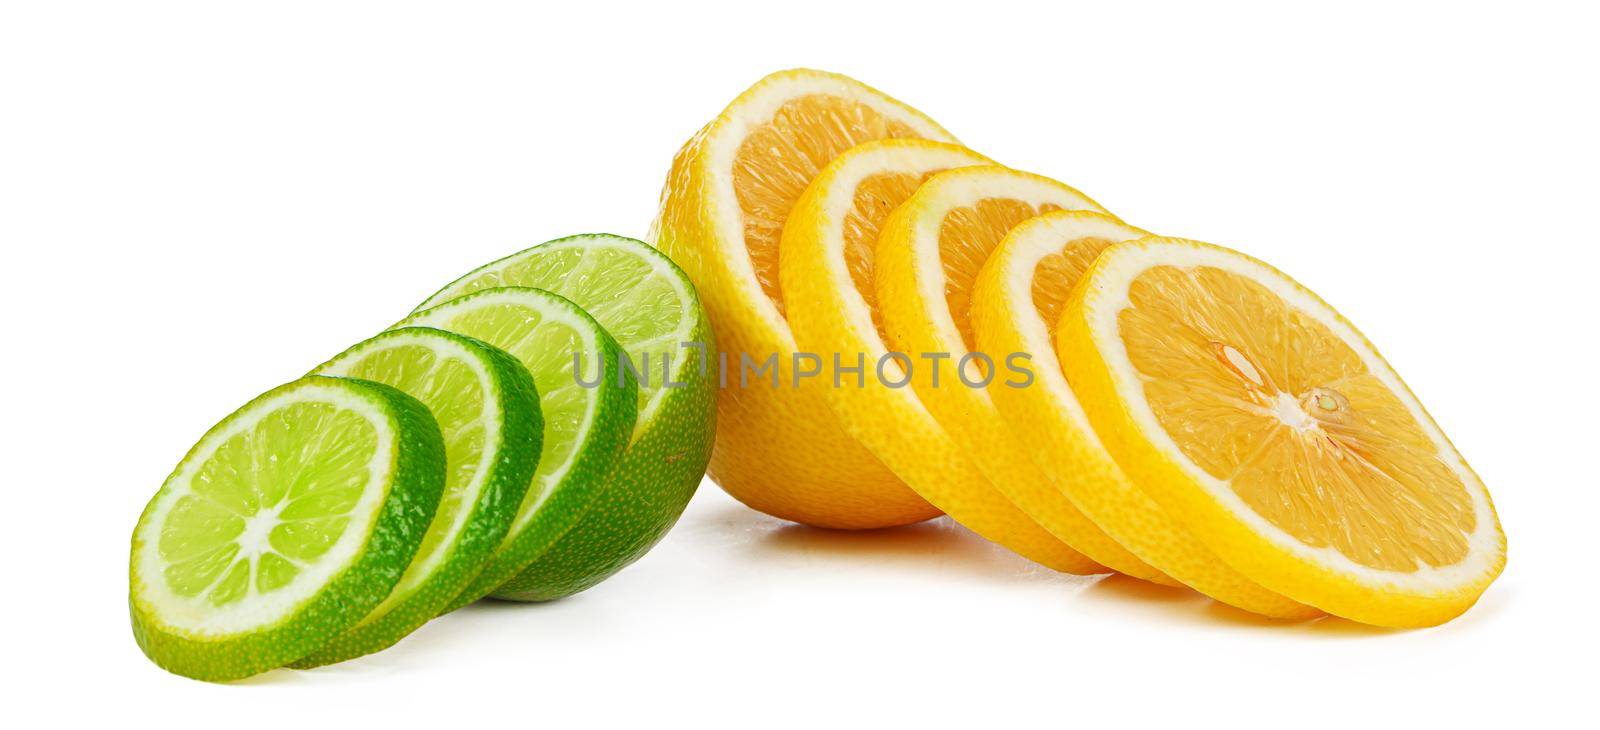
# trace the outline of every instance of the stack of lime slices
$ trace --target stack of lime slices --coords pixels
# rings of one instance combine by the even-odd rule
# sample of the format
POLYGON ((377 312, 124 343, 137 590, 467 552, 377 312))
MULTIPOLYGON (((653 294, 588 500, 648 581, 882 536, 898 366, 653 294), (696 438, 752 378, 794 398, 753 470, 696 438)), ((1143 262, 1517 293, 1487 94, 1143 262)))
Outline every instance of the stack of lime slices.
MULTIPOLYGON (((629 446, 591 513, 540 558, 493 591, 496 597, 524 600, 548 600, 574 594, 597 583, 636 560, 660 540, 679 517, 702 478, 712 448, 716 397, 708 363, 714 356, 713 334, 690 280, 669 258, 637 240, 597 233, 554 240, 482 267, 457 280, 421 304, 419 311, 481 290, 503 287, 533 287, 564 296, 588 312, 618 342, 639 372, 638 415, 629 446)), ((507 348, 498 332, 470 328, 463 331, 507 348)))
POLYGON ((476 270, 431 297, 403 322, 320 365, 309 376, 261 395, 211 429, 180 463, 142 514, 132 540, 130 599, 135 638, 152 661, 177 674, 212 681, 239 679, 281 666, 312 667, 361 656, 391 646, 433 617, 488 595, 518 600, 550 600, 590 588, 643 555, 675 523, 702 477, 713 438, 714 391, 705 366, 713 343, 694 288, 669 260, 642 242, 617 236, 589 235, 551 241, 476 270))

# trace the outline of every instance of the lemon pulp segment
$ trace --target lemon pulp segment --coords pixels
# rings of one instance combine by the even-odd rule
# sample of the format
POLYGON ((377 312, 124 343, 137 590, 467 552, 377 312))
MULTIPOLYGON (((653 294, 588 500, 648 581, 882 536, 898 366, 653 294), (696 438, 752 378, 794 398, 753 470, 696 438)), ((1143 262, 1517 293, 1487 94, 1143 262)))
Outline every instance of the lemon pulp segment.
POLYGON ((1468 550, 1465 536, 1475 531, 1475 516, 1465 487, 1403 404, 1367 369, 1359 355, 1324 325, 1289 306, 1282 298, 1246 277, 1216 268, 1159 266, 1137 276, 1129 290, 1131 305, 1118 315, 1121 336, 1155 416, 1183 453, 1208 473, 1225 482, 1254 511, 1307 546, 1332 548, 1359 564, 1381 570, 1412 571, 1423 565, 1438 567, 1460 562, 1468 550))
POLYGON ((882 139, 917 138, 925 136, 906 123, 891 119, 859 101, 821 93, 798 97, 784 102, 766 123, 749 132, 739 147, 733 161, 733 185, 743 224, 743 236, 758 282, 782 314, 784 308, 778 271, 778 248, 784 224, 792 207, 816 174, 840 154, 862 143, 882 139))

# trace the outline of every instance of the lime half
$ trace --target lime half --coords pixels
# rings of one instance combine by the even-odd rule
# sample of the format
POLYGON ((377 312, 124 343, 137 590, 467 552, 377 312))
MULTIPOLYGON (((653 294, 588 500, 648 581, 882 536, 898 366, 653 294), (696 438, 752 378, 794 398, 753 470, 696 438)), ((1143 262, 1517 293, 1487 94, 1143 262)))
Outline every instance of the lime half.
POLYGON ((596 507, 553 548, 493 594, 497 597, 519 600, 548 600, 567 596, 593 586, 641 557, 666 534, 681 514, 703 477, 714 437, 715 393, 710 363, 717 362, 712 333, 692 283, 670 259, 640 240, 595 233, 550 241, 485 266, 458 279, 425 302, 427 308, 481 289, 507 286, 540 288, 554 292, 580 305, 616 339, 640 374, 639 415, 627 453, 596 507))
POLYGON ((506 351, 526 368, 537 388, 545 427, 540 461, 509 531, 482 570, 444 610, 452 609, 483 597, 544 553, 594 505, 596 496, 619 463, 636 416, 637 385, 622 368, 619 346, 596 321, 573 303, 554 294, 533 289, 503 288, 483 291, 422 312, 397 325, 432 327, 470 336, 506 351))
POLYGON ((263 394, 212 428, 180 463, 144 511, 133 534, 130 567, 130 607, 135 638, 146 654, 164 669, 196 679, 219 681, 243 678, 301 658, 348 629, 387 597, 416 553, 436 509, 445 477, 444 446, 435 420, 420 402, 389 386, 360 380, 312 376, 263 394))
POLYGON ((388 597, 354 627, 292 666, 304 668, 337 662, 387 648, 435 616, 465 589, 509 530, 538 464, 543 428, 535 385, 525 368, 510 355, 477 340, 436 329, 411 327, 386 332, 355 346, 315 370, 317 374, 354 377, 394 386, 428 406, 438 424, 445 444, 447 475, 437 512, 411 565, 388 597))

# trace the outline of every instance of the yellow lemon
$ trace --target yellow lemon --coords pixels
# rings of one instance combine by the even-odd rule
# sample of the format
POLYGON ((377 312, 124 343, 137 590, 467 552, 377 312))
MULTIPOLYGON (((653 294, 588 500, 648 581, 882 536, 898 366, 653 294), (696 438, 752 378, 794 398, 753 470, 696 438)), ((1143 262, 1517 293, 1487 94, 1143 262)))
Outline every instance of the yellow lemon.
POLYGON ((1151 237, 1112 246, 1099 256, 1064 305, 1057 331, 1058 354, 1073 389, 1107 449, 1134 481, 1234 569, 1276 592, 1339 616, 1377 625, 1407 627, 1441 624, 1468 609, 1504 567, 1505 541, 1487 490, 1406 386, 1362 334, 1321 299, 1276 269, 1238 252, 1192 241, 1151 237))
POLYGON ((1061 308, 1071 289, 1102 250, 1116 243, 1149 235, 1110 217, 1086 212, 1063 211, 1032 218, 1013 228, 983 264, 972 291, 971 324, 978 351, 1029 354, 1035 381, 1021 389, 996 381, 988 386, 993 403, 1006 422, 1006 434, 1016 439, 1070 501, 1107 533, 1149 565, 1215 599, 1252 612, 1276 618, 1299 619, 1320 615, 1316 610, 1265 589, 1228 566, 1127 478, 1098 439, 1061 369, 1052 339, 1061 308))
POLYGON ((888 140, 860 145, 833 161, 812 181, 794 208, 783 230, 778 271, 794 339, 802 350, 817 354, 820 377, 804 382, 805 389, 824 395, 846 430, 923 497, 966 527, 1043 565, 1067 572, 1101 572, 1105 569, 1045 531, 984 478, 966 451, 957 445, 906 383, 917 368, 936 365, 891 352, 884 342, 873 283, 874 247, 884 220, 930 176, 952 168, 993 163, 960 146, 917 140, 888 140))
POLYGON ((710 476, 728 493, 753 508, 781 518, 828 528, 871 528, 913 523, 939 513, 843 431, 817 391, 793 388, 795 343, 786 320, 778 273, 779 238, 792 206, 819 170, 844 151, 864 142, 888 138, 919 138, 955 141, 946 131, 914 109, 847 77, 807 69, 773 73, 744 92, 684 146, 672 163, 651 239, 690 276, 705 306, 721 352, 718 433, 709 466, 710 476))

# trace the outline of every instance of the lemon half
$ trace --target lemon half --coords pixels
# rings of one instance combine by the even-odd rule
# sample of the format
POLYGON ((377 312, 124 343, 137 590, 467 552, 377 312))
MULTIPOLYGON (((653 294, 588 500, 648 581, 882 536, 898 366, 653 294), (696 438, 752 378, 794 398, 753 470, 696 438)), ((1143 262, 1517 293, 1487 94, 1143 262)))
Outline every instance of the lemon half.
POLYGON ((908 524, 939 514, 843 430, 817 392, 793 388, 795 343, 785 316, 778 266, 779 239, 791 207, 819 171, 841 153, 861 143, 885 138, 955 139, 923 114, 848 77, 806 69, 773 73, 743 93, 686 144, 672 162, 651 239, 688 274, 700 294, 724 359, 719 374, 727 373, 718 401, 718 434, 708 470, 712 478, 733 497, 756 509, 784 519, 823 527, 871 528, 908 524), (770 360, 772 371, 760 373, 770 360))

